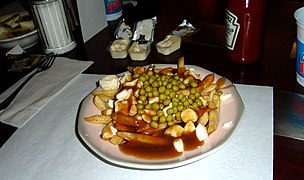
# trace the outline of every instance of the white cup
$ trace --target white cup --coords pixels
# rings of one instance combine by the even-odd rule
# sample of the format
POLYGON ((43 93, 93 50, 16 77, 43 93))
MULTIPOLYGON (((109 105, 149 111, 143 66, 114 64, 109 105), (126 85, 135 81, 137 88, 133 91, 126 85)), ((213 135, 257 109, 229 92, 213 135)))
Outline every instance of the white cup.
POLYGON ((304 7, 302 7, 295 11, 294 16, 296 20, 297 28, 297 46, 296 55, 297 53, 296 62, 296 74, 297 82, 304 87, 304 7))

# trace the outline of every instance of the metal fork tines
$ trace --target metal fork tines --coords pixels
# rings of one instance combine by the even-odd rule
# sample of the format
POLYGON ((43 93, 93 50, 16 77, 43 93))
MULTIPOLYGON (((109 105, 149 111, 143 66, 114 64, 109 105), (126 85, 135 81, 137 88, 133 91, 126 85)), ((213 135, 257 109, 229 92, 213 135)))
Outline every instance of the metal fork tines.
POLYGON ((35 72, 30 75, 13 93, 2 102, 1 102, 0 106, 0 110, 4 109, 10 105, 10 104, 21 90, 29 80, 37 74, 50 68, 53 64, 55 60, 56 56, 52 53, 50 54, 48 54, 41 64, 37 67, 35 72))

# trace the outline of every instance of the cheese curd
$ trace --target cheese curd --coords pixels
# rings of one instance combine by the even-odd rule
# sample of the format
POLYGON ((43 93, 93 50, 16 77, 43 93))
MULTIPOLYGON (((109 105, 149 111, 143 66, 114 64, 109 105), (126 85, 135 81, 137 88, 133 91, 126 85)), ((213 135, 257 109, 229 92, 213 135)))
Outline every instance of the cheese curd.
POLYGON ((100 80, 99 79, 99 83, 102 89, 107 90, 111 90, 118 89, 120 85, 120 83, 119 78, 115 75, 109 75, 105 77, 100 80))

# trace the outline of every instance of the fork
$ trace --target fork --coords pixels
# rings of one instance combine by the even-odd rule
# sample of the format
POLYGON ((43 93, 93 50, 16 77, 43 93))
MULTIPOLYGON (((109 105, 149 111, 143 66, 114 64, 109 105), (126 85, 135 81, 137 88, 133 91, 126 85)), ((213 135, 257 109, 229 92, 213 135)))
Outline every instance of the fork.
POLYGON ((0 106, 0 110, 4 109, 10 105, 10 104, 21 90, 29 80, 37 74, 46 70, 50 68, 53 64, 56 57, 54 53, 51 53, 47 55, 45 59, 42 63, 42 64, 37 67, 35 72, 30 75, 13 93, 2 102, 1 102, 0 106))

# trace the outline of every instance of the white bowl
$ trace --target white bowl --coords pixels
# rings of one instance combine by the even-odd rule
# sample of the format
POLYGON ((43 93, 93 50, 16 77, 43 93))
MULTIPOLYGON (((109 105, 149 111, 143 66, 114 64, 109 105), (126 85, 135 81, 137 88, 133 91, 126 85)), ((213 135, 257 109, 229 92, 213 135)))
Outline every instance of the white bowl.
POLYGON ((38 35, 37 30, 35 30, 28 33, 17 37, 5 39, 0 40, 0 48, 6 49, 10 49, 16 46, 17 44, 24 49, 25 49, 29 48, 33 46, 37 43, 39 39, 38 35))

